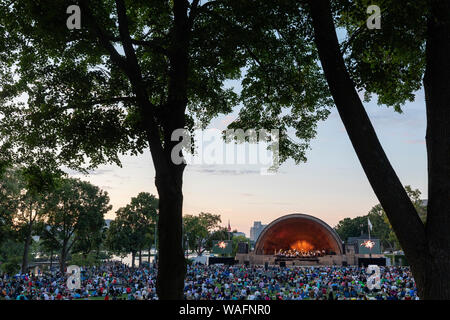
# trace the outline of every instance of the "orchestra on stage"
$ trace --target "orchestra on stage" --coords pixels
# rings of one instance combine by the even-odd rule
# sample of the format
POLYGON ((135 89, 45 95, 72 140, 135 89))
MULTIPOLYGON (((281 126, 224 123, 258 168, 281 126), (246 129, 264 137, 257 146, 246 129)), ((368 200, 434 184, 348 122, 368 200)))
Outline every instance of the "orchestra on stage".
POLYGON ((282 259, 289 259, 287 260, 296 259, 312 259, 324 256, 328 253, 325 249, 319 250, 309 250, 299 249, 301 250, 293 249, 278 249, 280 250, 275 250, 274 255, 275 255, 277 259, 281 260, 282 259))

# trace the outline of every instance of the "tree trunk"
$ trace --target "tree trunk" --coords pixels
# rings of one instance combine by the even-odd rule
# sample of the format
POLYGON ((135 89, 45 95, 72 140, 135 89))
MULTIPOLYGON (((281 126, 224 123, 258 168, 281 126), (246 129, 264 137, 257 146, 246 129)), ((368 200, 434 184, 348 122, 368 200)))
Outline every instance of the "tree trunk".
POLYGON ((32 230, 31 232, 32 228, 30 225, 29 230, 27 234, 24 246, 23 257, 22 261, 21 272, 22 274, 27 273, 28 269, 28 260, 29 250, 31 243, 32 237, 31 239, 32 230))
POLYGON ((134 251, 132 251, 132 266, 130 267, 135 268, 135 255, 136 255, 134 251))
POLYGON ((375 193, 387 215, 411 266, 420 292, 424 286, 425 280, 422 276, 427 272, 425 267, 430 259, 425 228, 419 216, 390 163, 383 149, 346 68, 339 45, 332 17, 330 4, 328 0, 310 0, 309 5, 314 29, 315 41, 324 72, 333 98, 339 113, 362 167, 375 193))
POLYGON ((427 125, 426 142, 428 157, 428 202, 426 226, 429 254, 426 258, 426 267, 420 278, 422 282, 421 287, 421 296, 425 299, 450 299, 450 153, 450 23, 450 2, 442 0, 430 1, 431 15, 428 20, 426 52, 426 69, 424 79, 424 84, 427 114, 427 125))
POLYGON ((67 242, 65 239, 63 242, 62 250, 61 248, 61 253, 59 261, 60 267, 60 271, 61 273, 65 273, 66 266, 67 252, 67 242))
POLYGON ((151 242, 148 249, 148 263, 150 267, 151 259, 151 249, 152 247, 151 242))
POLYGON ((159 196, 159 209, 158 232, 159 237, 157 289, 158 298, 162 300, 182 300, 184 296, 184 279, 186 272, 186 263, 183 250, 182 235, 182 208, 183 204, 182 183, 185 164, 174 165, 171 158, 173 147, 179 143, 171 140, 173 130, 185 128, 185 113, 188 100, 187 95, 187 86, 189 63, 189 39, 191 26, 189 25, 188 12, 189 4, 187 0, 174 1, 173 9, 174 17, 174 25, 171 31, 172 44, 169 50, 169 62, 170 66, 167 104, 163 110, 161 117, 164 136, 164 149, 162 155, 158 148, 152 147, 152 139, 149 139, 156 174, 155 181, 159 196))
POLYGON ((30 245, 31 245, 33 228, 33 222, 32 203, 30 203, 29 208, 29 214, 28 228, 25 241, 24 248, 22 263, 21 269, 21 273, 27 273, 28 269, 28 257, 30 245))
POLYGON ((144 81, 130 35, 125 5, 122 1, 116 1, 120 34, 126 59, 120 56, 103 32, 96 27, 95 19, 88 8, 87 1, 81 1, 82 9, 86 14, 87 22, 93 24, 101 44, 110 54, 112 60, 126 75, 130 81, 141 113, 142 125, 145 129, 156 174, 155 181, 159 197, 159 207, 158 234, 159 238, 157 292, 159 299, 183 299, 184 278, 186 269, 182 246, 182 204, 183 200, 182 189, 182 177, 185 165, 174 165, 171 160, 171 151, 176 142, 171 142, 171 136, 174 130, 185 128, 185 114, 187 103, 187 85, 189 65, 189 41, 191 26, 188 16, 190 3, 186 0, 173 1, 173 27, 170 31, 171 42, 168 49, 169 67, 169 77, 167 102, 159 108, 155 108, 151 102, 147 92, 146 81, 144 81), (165 141, 161 144, 161 135, 165 141))
POLYGON ((184 296, 184 277, 186 272, 186 268, 182 244, 182 213, 183 197, 181 188, 182 184, 182 178, 184 167, 179 166, 164 174, 157 175, 156 179, 156 183, 159 195, 159 214, 158 227, 159 233, 158 250, 159 254, 158 261, 157 292, 159 299, 164 300, 182 300, 184 296))
POLYGON ((51 271, 53 263, 53 249, 51 250, 50 261, 50 271, 51 271))
POLYGON ((139 268, 142 267, 142 251, 140 248, 139 253, 139 268))

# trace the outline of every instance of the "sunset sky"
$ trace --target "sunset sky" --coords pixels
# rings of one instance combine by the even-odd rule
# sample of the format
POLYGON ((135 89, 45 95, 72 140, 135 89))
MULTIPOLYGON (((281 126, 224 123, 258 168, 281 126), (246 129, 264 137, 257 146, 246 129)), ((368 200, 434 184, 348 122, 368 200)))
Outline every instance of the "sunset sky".
MULTIPOLYGON (((308 162, 297 165, 291 160, 283 164, 276 175, 261 175, 259 167, 251 166, 218 165, 210 166, 203 165, 187 166, 184 177, 184 214, 197 214, 201 212, 209 212, 221 215, 223 227, 227 225, 229 219, 232 228, 245 233, 249 237, 249 230, 255 220, 266 224, 283 215, 297 212, 313 215, 334 226, 343 218, 364 215, 378 202, 359 163, 336 109, 334 107, 329 118, 318 125, 318 134, 307 154, 308 162)), ((384 106, 377 106, 375 102, 365 104, 367 110, 383 146, 403 185, 409 185, 422 191, 423 198, 427 197, 425 133, 426 125, 424 95, 422 90, 416 93, 416 101, 405 105, 403 114, 399 114, 384 106)), ((129 202, 132 197, 143 191, 157 194, 154 184, 154 171, 149 152, 137 157, 122 156, 123 167, 108 165, 102 166, 87 176, 74 173, 70 175, 90 181, 109 193, 113 208, 106 218, 113 218, 116 210, 129 202)), ((237 116, 238 107, 234 113, 215 119, 209 127, 223 129, 237 116)))

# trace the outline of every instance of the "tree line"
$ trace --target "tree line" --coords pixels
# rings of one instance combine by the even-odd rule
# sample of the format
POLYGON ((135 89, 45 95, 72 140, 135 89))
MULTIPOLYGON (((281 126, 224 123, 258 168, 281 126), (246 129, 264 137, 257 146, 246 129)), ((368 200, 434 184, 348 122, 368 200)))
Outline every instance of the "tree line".
MULTIPOLYGON (((25 273, 29 272, 29 263, 39 257, 48 259, 52 262, 56 254, 60 272, 64 272, 68 261, 79 265, 98 264, 104 259, 110 259, 113 255, 124 256, 131 254, 133 269, 137 256, 139 268, 143 263, 142 252, 147 251, 149 264, 152 250, 156 248, 158 209, 158 198, 149 193, 141 192, 136 197, 132 197, 130 203, 115 212, 115 218, 110 221, 108 227, 105 222, 105 216, 112 208, 108 194, 89 182, 57 175, 47 175, 36 167, 32 175, 29 168, 4 168, 0 176, 0 269, 9 274, 17 272, 25 273)), ((246 241, 235 237, 225 228, 220 226, 221 220, 220 215, 202 212, 198 215, 184 215, 183 220, 183 236, 186 255, 194 253, 200 256, 206 251, 210 251, 214 240, 222 240, 233 239, 237 249, 237 241, 246 241)))
POLYGON ((88 182, 77 179, 53 175, 37 174, 38 168, 31 174, 29 168, 16 168, 5 169, 0 177, 1 196, 0 201, 0 226, 1 230, 0 247, 2 258, 2 267, 10 270, 3 270, 12 272, 18 261, 18 250, 20 254, 20 269, 21 273, 27 273, 32 248, 35 241, 39 244, 35 250, 34 254, 47 254, 52 261, 53 255, 57 253, 60 272, 64 272, 68 258, 71 254, 79 254, 86 256, 95 251, 98 256, 100 253, 102 240, 105 235, 105 224, 104 215, 111 209, 109 196, 106 192, 88 182))
MULTIPOLYGON (((368 232, 368 220, 369 218, 372 225, 371 236, 380 239, 380 243, 383 251, 389 251, 391 252, 401 250, 401 245, 397 237, 381 204, 376 204, 366 215, 353 218, 345 218, 339 221, 337 225, 334 228, 344 242, 350 237, 357 237, 368 232)), ((405 186, 405 189, 419 214, 421 219, 425 224, 426 220, 426 209, 427 209, 425 200, 421 198, 421 191, 417 189, 413 189, 409 186, 405 186)))

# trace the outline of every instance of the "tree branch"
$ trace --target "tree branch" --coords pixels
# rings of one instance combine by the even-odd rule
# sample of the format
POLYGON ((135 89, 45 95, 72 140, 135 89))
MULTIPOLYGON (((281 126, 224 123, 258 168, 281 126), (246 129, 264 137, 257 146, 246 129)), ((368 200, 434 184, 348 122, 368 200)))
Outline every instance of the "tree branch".
POLYGON ((379 141, 375 131, 355 88, 354 84, 348 72, 340 49, 335 27, 332 16, 330 2, 329 0, 309 0, 309 6, 314 32, 314 38, 325 75, 336 106, 357 155, 365 173, 391 224, 408 258, 410 263, 419 263, 427 251, 425 228, 418 214, 387 157, 379 141))
MULTIPOLYGON (((162 55, 168 56, 168 51, 154 40, 142 40, 134 39, 130 38, 131 43, 134 45, 138 45, 146 47, 157 53, 164 54, 162 55)), ((122 37, 111 37, 108 39, 114 42, 119 42, 123 43, 124 41, 122 37)))
POLYGON ((80 0, 80 5, 88 22, 93 28, 101 45, 108 51, 111 59, 127 76, 131 84, 141 111, 142 112, 151 152, 155 166, 158 166, 159 159, 152 153, 162 154, 163 152, 160 140, 158 125, 155 121, 154 106, 150 101, 143 82, 141 73, 129 33, 125 6, 123 0, 117 0, 116 3, 119 22, 119 31, 122 41, 126 57, 121 56, 110 42, 111 37, 98 25, 94 16, 89 7, 87 0, 80 0))
POLYGON ((98 99, 96 100, 86 101, 86 104, 89 105, 104 104, 108 104, 122 102, 136 102, 136 98, 134 97, 114 97, 110 98, 98 99))
POLYGON ((97 24, 96 20, 87 3, 87 0, 80 0, 80 6, 88 23, 92 26, 95 32, 100 43, 108 52, 110 56, 112 61, 120 68, 124 71, 128 69, 125 58, 121 56, 110 42, 109 39, 110 38, 102 28, 97 24))

